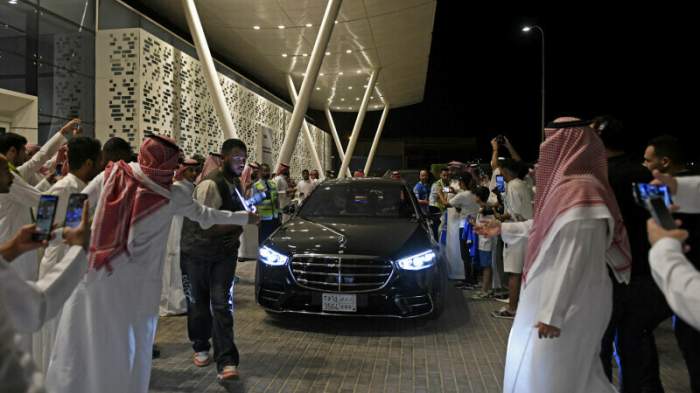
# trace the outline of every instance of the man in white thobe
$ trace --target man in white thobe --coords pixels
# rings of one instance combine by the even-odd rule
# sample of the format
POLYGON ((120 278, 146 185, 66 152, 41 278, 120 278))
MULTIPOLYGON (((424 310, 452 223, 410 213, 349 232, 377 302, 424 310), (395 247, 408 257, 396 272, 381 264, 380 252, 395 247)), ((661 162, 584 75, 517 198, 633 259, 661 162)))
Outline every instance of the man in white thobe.
POLYGON ((494 222, 492 227, 477 227, 481 235, 492 236, 500 232, 505 243, 511 244, 528 239, 528 248, 523 273, 523 287, 519 306, 509 338, 504 381, 504 392, 511 393, 587 393, 616 392, 605 376, 599 357, 600 342, 608 323, 612 308, 612 285, 606 267, 607 261, 618 280, 628 283, 631 257, 626 233, 616 201, 607 180, 607 165, 604 147, 595 132, 577 119, 564 117, 547 126, 545 142, 541 144, 537 172, 538 193, 536 197, 534 219, 530 221, 499 224, 494 222))
MULTIPOLYGON (((448 278, 451 280, 465 280, 465 272, 460 245, 460 226, 461 216, 455 207, 448 207, 446 210, 446 215, 443 215, 443 227, 446 231, 445 254, 448 262, 447 266, 448 278)), ((438 196, 444 206, 449 206, 449 200, 462 191, 459 184, 458 175, 462 170, 464 164, 454 161, 448 164, 450 175, 449 186, 442 190, 438 190, 438 196)))
MULTIPOLYGON (((172 221, 169 234, 162 279, 163 284, 160 303, 159 312, 160 316, 180 315, 186 313, 186 301, 183 288, 182 275, 180 264, 180 245, 183 222, 183 216, 175 216, 172 221)), ((194 191, 194 181, 197 179, 199 163, 191 159, 187 159, 180 166, 174 177, 174 183, 182 186, 191 190, 191 195, 194 191)))
POLYGON ((217 224, 241 225, 256 221, 256 216, 245 212, 234 213, 206 208, 195 202, 189 189, 172 183, 173 174, 178 165, 178 148, 174 141, 168 138, 154 135, 146 139, 141 147, 137 163, 112 163, 83 190, 91 204, 99 200, 96 211, 90 250, 90 268, 85 278, 65 305, 60 321, 46 382, 56 393, 147 393, 150 378, 152 350, 162 283, 162 268, 169 229, 173 216, 180 215, 196 221, 206 227, 217 224))
MULTIPOLYGON (((82 218, 79 228, 55 231, 53 243, 63 240, 71 246, 62 261, 57 264, 38 282, 24 281, 8 264, 22 254, 46 245, 47 242, 37 242, 31 239, 36 225, 26 225, 7 242, 0 244, 0 385, 4 393, 43 392, 43 376, 35 368, 31 358, 31 354, 22 349, 19 332, 27 334, 35 331, 58 312, 87 269, 87 258, 83 250, 89 237, 87 211, 82 218)), ((12 176, 4 156, 0 154, 0 193, 7 193, 12 182, 12 176)))
MULTIPOLYGON (((71 194, 81 192, 87 184, 91 180, 102 170, 101 149, 100 142, 95 139, 84 136, 79 136, 71 139, 68 143, 68 163, 71 170, 50 188, 47 193, 59 197, 55 216, 55 223, 63 225, 71 194)), ((33 338, 33 356, 39 370, 45 373, 48 368, 51 351, 54 342, 60 311, 56 317, 45 323, 40 332, 36 333, 33 338)), ((39 268, 39 279, 43 278, 63 257, 68 248, 65 244, 58 242, 47 247, 44 251, 39 268)))
MULTIPOLYGON (((23 144, 7 146, 0 153, 5 155, 9 161, 11 170, 14 175, 14 181, 9 193, 0 195, 0 242, 6 241, 23 226, 33 223, 33 214, 31 209, 36 208, 41 194, 39 190, 28 183, 25 179, 29 178, 48 160, 54 155, 63 144, 67 142, 66 136, 75 129, 79 122, 78 118, 69 122, 46 143, 30 160, 26 160, 25 139, 23 144)), ((39 261, 37 251, 22 254, 11 266, 19 272, 21 277, 26 280, 34 280, 38 279, 39 261)), ((7 138, 10 134, 0 137, 0 139, 7 138)))

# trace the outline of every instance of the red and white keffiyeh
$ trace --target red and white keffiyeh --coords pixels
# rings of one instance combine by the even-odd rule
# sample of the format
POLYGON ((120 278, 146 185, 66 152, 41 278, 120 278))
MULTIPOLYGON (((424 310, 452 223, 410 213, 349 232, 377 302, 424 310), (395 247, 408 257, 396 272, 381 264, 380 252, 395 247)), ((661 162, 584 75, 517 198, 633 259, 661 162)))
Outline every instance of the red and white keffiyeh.
MULTIPOLYGON (((550 230, 559 217, 572 208, 587 206, 606 205, 614 221, 614 231, 612 243, 608 252, 617 247, 618 254, 623 258, 607 258, 608 262, 617 273, 628 273, 631 267, 631 255, 628 237, 619 208, 607 176, 607 161, 603 143, 594 131, 588 127, 574 127, 572 128, 545 128, 546 140, 541 144, 536 174, 537 191, 535 198, 534 220, 528 241, 528 248, 523 273, 523 281, 525 282, 529 271, 532 267, 550 230)), ((567 117, 557 119, 555 123, 573 122, 580 119, 567 117)))
MULTIPOLYGON (((167 198, 149 189, 141 182, 131 166, 123 161, 111 162, 104 170, 104 185, 95 217, 91 241, 89 262, 90 268, 98 270, 104 267, 111 271, 110 261, 127 250, 129 232, 132 225, 168 203, 167 198)), ((142 173, 156 184, 169 190, 173 180, 173 174, 178 165, 178 147, 174 140, 161 136, 154 135, 146 139, 141 147, 138 157, 138 163, 142 173)))

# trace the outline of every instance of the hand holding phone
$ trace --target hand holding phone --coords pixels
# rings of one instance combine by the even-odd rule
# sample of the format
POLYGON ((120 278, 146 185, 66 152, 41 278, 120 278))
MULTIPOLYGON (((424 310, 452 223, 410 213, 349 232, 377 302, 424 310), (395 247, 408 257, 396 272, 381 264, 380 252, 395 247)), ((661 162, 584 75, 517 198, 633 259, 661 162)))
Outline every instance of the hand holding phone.
POLYGON ((37 210, 36 225, 32 240, 39 241, 49 240, 50 238, 58 201, 58 196, 52 195, 41 195, 37 210))

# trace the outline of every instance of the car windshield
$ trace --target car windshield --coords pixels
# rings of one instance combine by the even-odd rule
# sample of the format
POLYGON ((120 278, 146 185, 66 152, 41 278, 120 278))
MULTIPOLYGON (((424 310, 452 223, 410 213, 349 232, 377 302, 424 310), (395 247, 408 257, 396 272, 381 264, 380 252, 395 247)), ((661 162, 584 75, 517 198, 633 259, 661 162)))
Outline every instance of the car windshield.
POLYGON ((371 217, 394 218, 410 218, 416 216, 415 210, 406 188, 399 181, 395 184, 358 181, 354 182, 337 184, 321 184, 306 200, 299 213, 302 218, 323 217, 371 217))

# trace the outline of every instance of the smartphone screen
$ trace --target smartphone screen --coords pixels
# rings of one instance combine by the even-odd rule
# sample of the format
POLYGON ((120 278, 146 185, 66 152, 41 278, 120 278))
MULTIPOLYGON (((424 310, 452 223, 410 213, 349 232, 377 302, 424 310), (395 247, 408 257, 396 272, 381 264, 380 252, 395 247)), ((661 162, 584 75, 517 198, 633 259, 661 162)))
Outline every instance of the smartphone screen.
POLYGON ((70 195, 67 207, 65 218, 65 226, 73 228, 79 226, 81 221, 84 201, 87 199, 87 195, 79 193, 74 193, 70 195))
POLYGON ((504 193, 505 191, 505 181, 503 176, 501 175, 497 175, 496 178, 496 185, 499 191, 499 192, 504 193))
POLYGON ((56 164, 55 171, 55 176, 57 176, 57 177, 62 175, 62 164, 56 164))
POLYGON ((659 225, 665 229, 669 230, 677 228, 674 220, 662 197, 651 197, 647 200, 648 208, 652 216, 659 225))
POLYGON ((35 233, 32 236, 33 240, 41 241, 49 239, 53 223, 55 216, 56 208, 58 201, 58 196, 52 195, 41 195, 37 210, 36 225, 35 233))
POLYGON ((450 187, 444 187, 442 191, 444 192, 442 193, 450 193, 450 187))
POLYGON ((667 186, 665 185, 657 185, 646 183, 635 183, 637 196, 642 202, 650 198, 662 198, 666 206, 670 206, 672 202, 671 196, 667 186))

